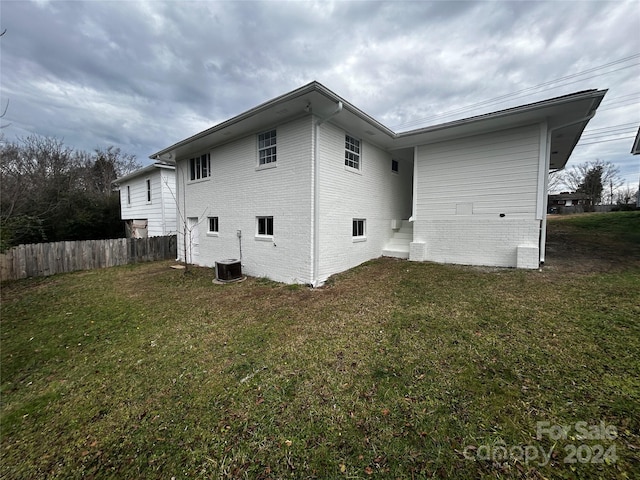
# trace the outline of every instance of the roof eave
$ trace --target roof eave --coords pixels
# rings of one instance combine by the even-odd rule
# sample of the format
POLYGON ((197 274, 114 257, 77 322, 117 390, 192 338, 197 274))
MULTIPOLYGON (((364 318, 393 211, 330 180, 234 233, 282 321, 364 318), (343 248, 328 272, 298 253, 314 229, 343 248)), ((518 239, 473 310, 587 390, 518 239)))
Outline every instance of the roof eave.
POLYGON ((160 162, 156 162, 152 164, 120 177, 116 179, 111 182, 112 185, 118 185, 122 183, 133 179, 137 177, 145 175, 159 168, 175 170, 175 166, 166 163, 160 162))
POLYGON ((150 159, 159 160, 175 164, 176 160, 174 152, 179 149, 213 134, 229 128, 260 113, 264 112, 288 101, 316 92, 324 96, 336 104, 342 102, 343 109, 362 119, 376 129, 394 139, 396 133, 385 126, 324 86, 316 81, 314 81, 308 84, 263 103, 232 118, 211 127, 176 143, 149 156, 150 159))

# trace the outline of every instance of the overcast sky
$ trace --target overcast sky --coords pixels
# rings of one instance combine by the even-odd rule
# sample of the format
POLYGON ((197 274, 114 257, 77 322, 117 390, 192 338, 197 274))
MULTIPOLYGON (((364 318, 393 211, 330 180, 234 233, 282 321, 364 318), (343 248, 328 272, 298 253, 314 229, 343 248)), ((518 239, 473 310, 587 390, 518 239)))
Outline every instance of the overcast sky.
POLYGON ((114 145, 148 165, 150 154, 247 110, 263 102, 315 80, 397 132, 507 108, 586 89, 610 89, 575 150, 568 166, 597 158, 615 163, 628 183, 637 188, 640 171, 640 156, 629 155, 640 121, 640 1, 471 2, 439 1, 330 2, 168 1, 0 1, 1 30, 8 30, 1 38, 1 108, 8 106, 2 131, 8 141, 31 134, 55 136, 72 148, 87 150, 114 145))

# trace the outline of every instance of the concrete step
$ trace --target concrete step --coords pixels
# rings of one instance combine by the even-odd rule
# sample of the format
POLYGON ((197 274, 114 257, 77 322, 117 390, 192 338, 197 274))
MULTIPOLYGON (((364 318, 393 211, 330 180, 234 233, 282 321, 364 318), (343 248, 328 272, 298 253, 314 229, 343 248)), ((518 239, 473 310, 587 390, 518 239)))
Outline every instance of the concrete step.
POLYGON ((406 250, 394 248, 390 248, 385 248, 382 252, 383 256, 407 259, 409 258, 409 249, 407 248, 406 250))

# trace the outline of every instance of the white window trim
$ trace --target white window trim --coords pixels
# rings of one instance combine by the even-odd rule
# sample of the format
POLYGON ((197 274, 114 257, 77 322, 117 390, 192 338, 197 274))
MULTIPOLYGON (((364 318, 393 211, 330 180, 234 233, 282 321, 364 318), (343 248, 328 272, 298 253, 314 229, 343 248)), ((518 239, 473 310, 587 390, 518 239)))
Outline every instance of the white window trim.
POLYGON ((201 154, 192 156, 186 160, 186 164, 187 162, 186 171, 187 183, 191 184, 192 183, 197 183, 206 181, 210 181, 212 177, 211 162, 211 152, 207 152, 201 154), (191 179, 191 160, 196 158, 204 156, 202 155, 207 155, 208 162, 207 171, 208 175, 204 177, 199 178, 191 179))
POLYGON ((146 178, 145 185, 145 192, 146 204, 152 204, 153 192, 152 183, 151 178, 146 178))
POLYGON ((264 165, 259 165, 254 169, 257 171, 270 169, 278 167, 276 162, 270 162, 272 163, 262 164, 264 165))
POLYGON ((357 173, 361 174, 363 165, 363 143, 361 139, 345 131, 345 140, 344 138, 345 144, 347 140, 346 138, 347 136, 353 139, 358 141, 359 152, 357 153, 358 157, 358 168, 353 167, 349 165, 347 165, 346 160, 346 153, 351 150, 347 150, 346 144, 344 148, 343 163, 346 171, 349 171, 353 173, 357 173))
POLYGON ((277 128, 273 128, 262 132, 259 132, 256 136, 256 170, 262 170, 277 167, 278 152, 277 144, 278 146, 278 137, 277 128), (275 156, 275 160, 266 163, 260 164, 260 153, 262 149, 275 147, 276 151, 275 156), (275 132, 275 144, 268 147, 260 148, 260 136, 271 132, 275 132))
POLYGON ((274 229, 273 221, 274 217, 272 216, 256 216, 255 237, 254 235, 255 240, 262 241, 273 241, 274 237, 273 231, 274 229), (263 218, 267 219, 271 217, 272 223, 272 233, 270 234, 260 234, 259 231, 259 221, 263 218))
POLYGON ((128 185, 127 184, 125 193, 126 199, 126 205, 127 207, 131 207, 131 192, 130 185, 128 185))
POLYGON ((219 217, 217 216, 210 216, 208 217, 207 218, 207 233, 206 231, 207 236, 212 237, 219 237, 219 217), (214 231, 210 230, 210 219, 213 219, 211 218, 216 218, 218 219, 217 224, 218 222, 218 230, 214 231))
POLYGON ((367 223, 365 218, 353 218, 352 221, 352 240, 354 243, 357 242, 363 242, 367 240, 367 227, 366 223, 367 223), (362 221, 363 223, 363 235, 359 236, 353 236, 353 223, 357 221, 362 221))
POLYGON ((400 164, 398 160, 392 159, 392 166, 391 170, 392 174, 399 175, 399 170, 400 164), (393 170, 393 163, 395 162, 397 166, 397 170, 393 170))

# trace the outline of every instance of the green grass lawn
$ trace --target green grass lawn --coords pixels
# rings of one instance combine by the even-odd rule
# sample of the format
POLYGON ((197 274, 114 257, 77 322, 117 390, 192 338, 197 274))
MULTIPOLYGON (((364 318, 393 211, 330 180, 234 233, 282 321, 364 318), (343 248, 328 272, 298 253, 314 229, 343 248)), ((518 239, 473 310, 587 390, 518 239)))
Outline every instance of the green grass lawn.
POLYGON ((213 285, 213 269, 173 270, 167 261, 6 283, 2 285, 1 326, 1 442, 0 475, 4 478, 449 478, 639 478, 640 470, 640 298, 639 212, 550 219, 548 265, 541 271, 479 268, 378 259, 332 278, 325 287, 314 290, 255 278, 229 285, 213 285), (559 435, 559 426, 569 427, 566 435, 559 435))

